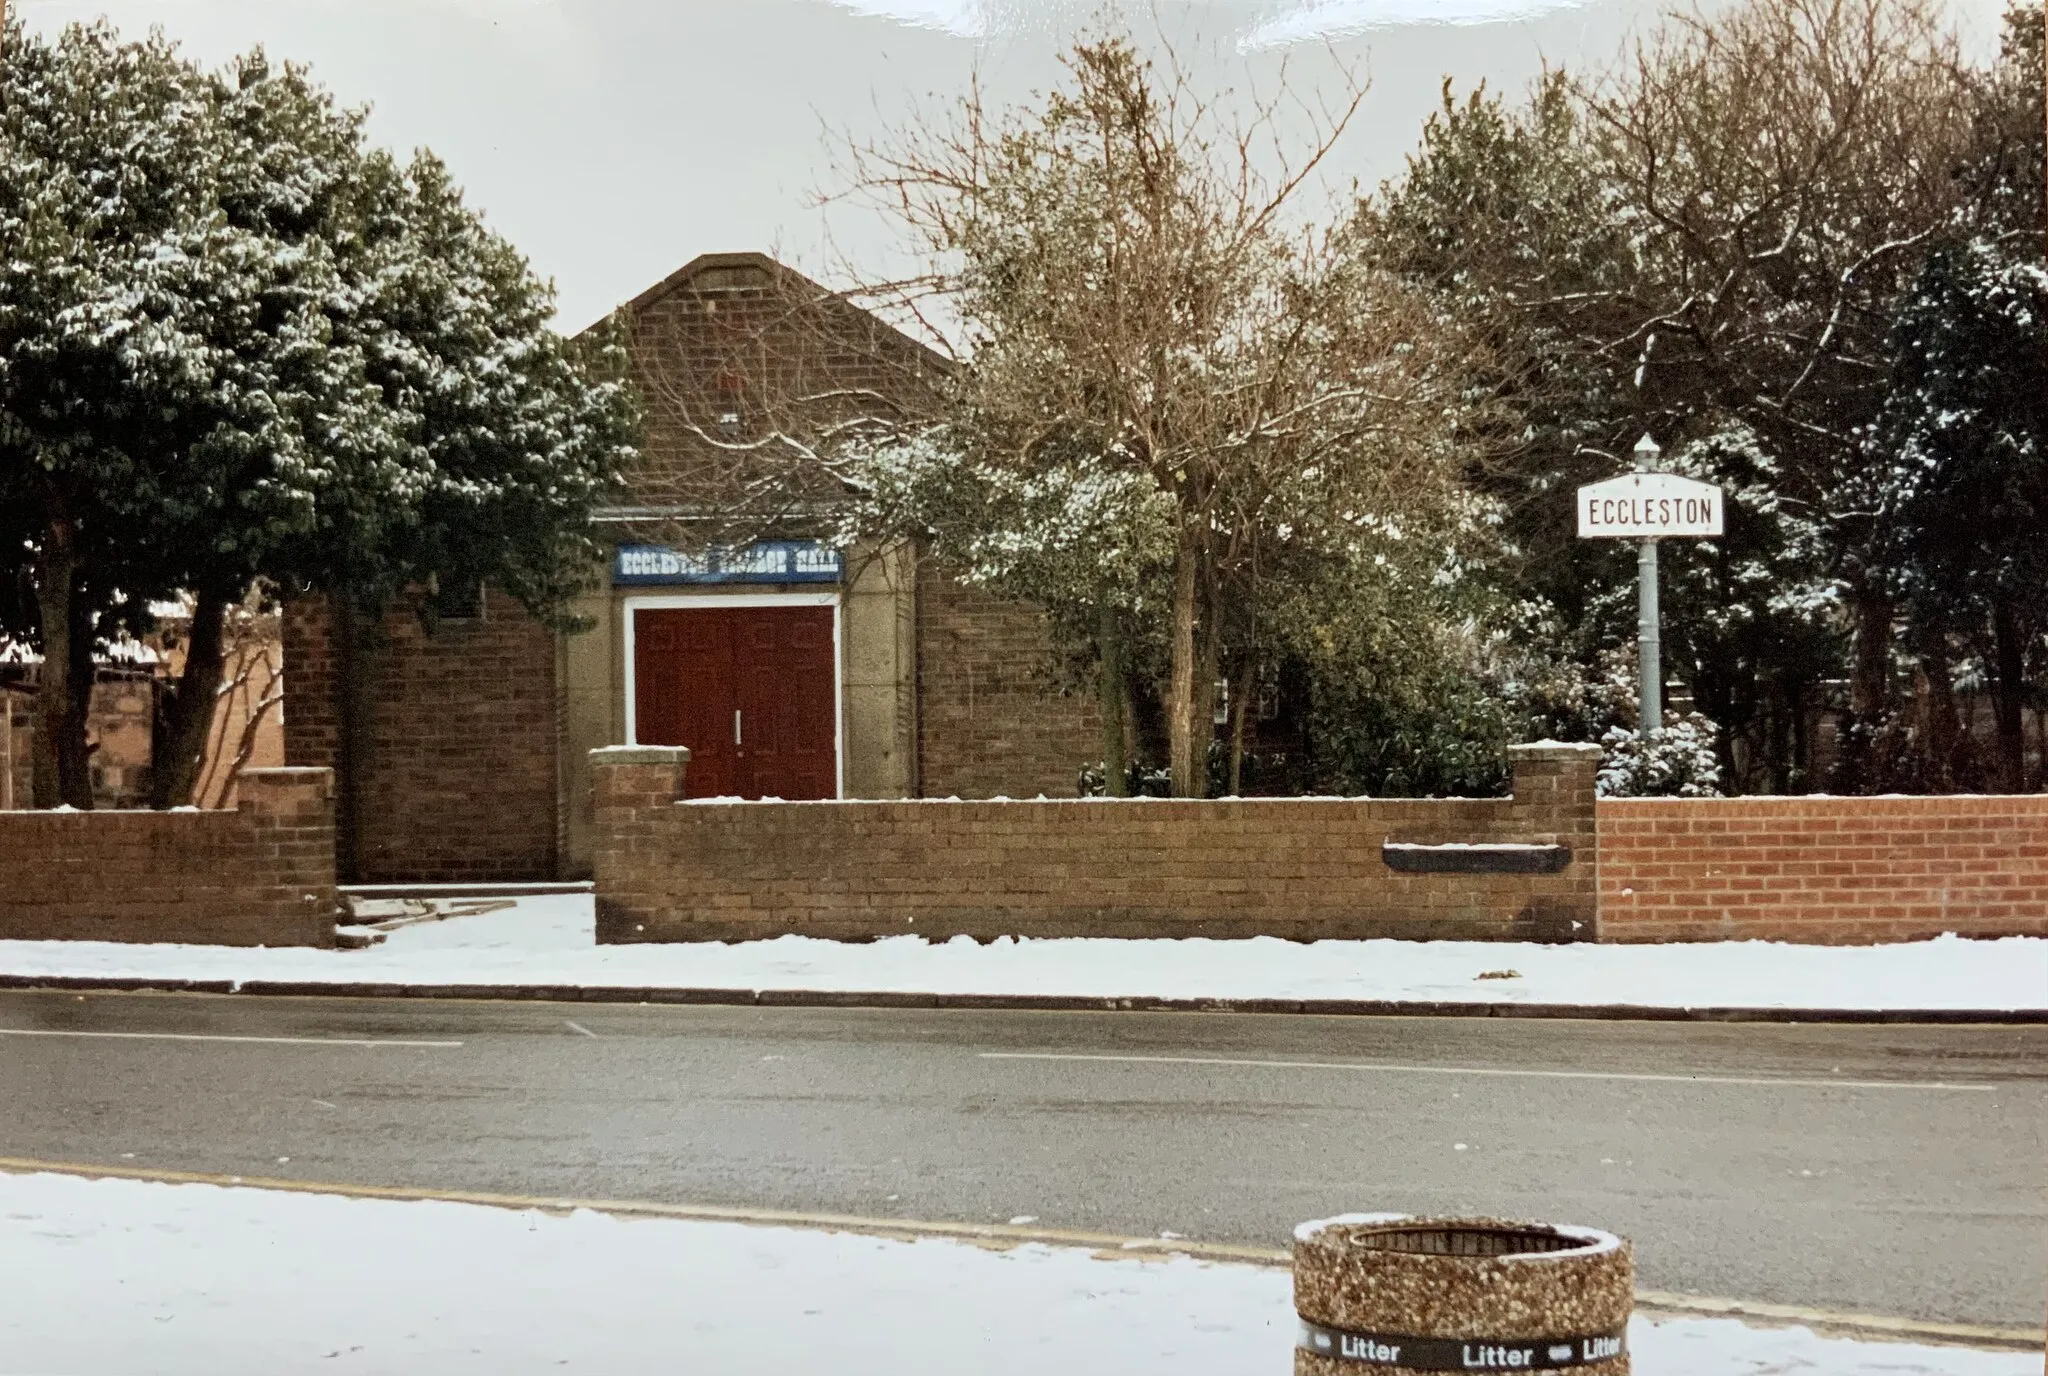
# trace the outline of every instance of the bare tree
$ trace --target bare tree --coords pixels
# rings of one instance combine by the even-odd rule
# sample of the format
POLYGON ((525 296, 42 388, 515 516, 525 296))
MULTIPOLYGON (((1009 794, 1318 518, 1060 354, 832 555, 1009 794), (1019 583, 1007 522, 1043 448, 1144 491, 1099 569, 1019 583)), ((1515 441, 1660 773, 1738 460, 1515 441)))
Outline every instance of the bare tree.
POLYGON ((1641 252, 1603 345, 1645 370, 1647 402, 1678 416, 1732 417, 1753 428, 1782 459, 1781 497, 1816 514, 1849 592, 1856 633, 1852 694, 1856 713, 1868 721, 1882 712, 1894 612, 1880 579, 1856 556, 1869 522, 1829 506, 1863 461, 1861 436, 1887 389, 1890 309, 1934 239, 1952 226, 1972 131, 1968 73, 1937 8, 1923 0, 1768 0, 1709 18, 1682 16, 1636 52, 1628 67, 1585 93, 1601 164, 1641 252))
POLYGON ((253 599, 229 611, 221 677, 203 763, 191 792, 191 801, 202 808, 227 807, 242 772, 252 759, 264 728, 283 706, 284 688, 278 613, 253 599))
POLYGON ((1520 109, 1476 93, 1433 119, 1407 174, 1384 191, 1364 217, 1402 268, 1501 329, 1504 396, 1528 418, 1531 442, 1502 486, 1519 500, 1510 530, 1530 555, 1525 578, 1565 606, 1581 606, 1595 559, 1555 518, 1557 483, 1610 475, 1645 429, 1733 493, 1755 494, 1729 541, 1679 558, 1668 588, 1698 701, 1723 727, 1724 766, 1775 789, 1799 789, 1810 776, 1815 701, 1848 632, 1851 699, 1861 722, 1881 722, 1890 705, 1895 609, 1870 545, 1875 511, 1850 493, 1868 461, 1868 433, 1890 387, 1892 308, 1937 240, 1967 231, 1979 74, 1962 59, 1936 0, 1750 0, 1675 14, 1598 77, 1550 73, 1520 109), (1689 568, 1705 599, 1687 605, 1689 568))
POLYGON ((814 530, 845 502, 844 455, 864 442, 913 430, 937 417, 947 358, 861 308, 859 294, 834 291, 759 253, 701 258, 621 310, 615 320, 646 406, 646 436, 632 486, 645 505, 620 514, 635 531, 682 546, 731 545, 772 534, 814 530))
MULTIPOLYGON (((958 321, 966 358, 950 380, 945 430, 920 441, 928 458, 1033 496, 1059 485, 1035 520, 1094 519, 1087 504, 1136 484, 1159 500, 1130 502, 1137 524, 1149 509, 1165 521, 1168 764, 1177 796, 1205 793, 1215 685, 1229 618, 1281 543, 1347 536, 1442 506, 1454 484, 1450 437, 1456 369, 1447 324, 1331 238, 1297 222, 1314 176, 1356 112, 1364 90, 1355 84, 1292 157, 1278 131, 1286 88, 1234 124, 1174 66, 1162 74, 1119 37, 1083 42, 1067 56, 1068 81, 1035 108, 997 113, 971 92, 945 121, 924 121, 855 153, 855 182, 895 218, 930 271, 895 294, 897 310, 958 321)), ((1006 549, 1060 538, 1057 530, 1003 531, 1006 549)))

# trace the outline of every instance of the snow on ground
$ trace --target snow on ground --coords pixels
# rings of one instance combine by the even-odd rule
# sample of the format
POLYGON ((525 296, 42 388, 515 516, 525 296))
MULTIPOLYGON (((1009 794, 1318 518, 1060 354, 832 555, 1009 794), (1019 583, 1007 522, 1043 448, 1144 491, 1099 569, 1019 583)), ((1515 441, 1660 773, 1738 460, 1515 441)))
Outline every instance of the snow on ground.
MULTIPOLYGON (((41 1174, 0 1176, 0 1368, 13 1376, 208 1376, 244 1372, 480 1374, 686 1372, 699 1376, 801 1369, 856 1376, 958 1371, 991 1375, 1278 1376, 1290 1370, 1293 1327, 1289 1276, 1279 1270, 1187 1260, 1114 1258, 1033 1244, 999 1252, 945 1239, 905 1240, 743 1225, 515 1211, 455 1203, 405 1202, 41 1174)), ((1732 1319, 1638 1320, 1630 1330, 1636 1370, 1665 1376, 2036 1376, 2039 1356, 1823 1339, 1804 1329, 1752 1329, 1732 1319)))
POLYGON ((0 974, 24 976, 138 976, 195 979, 590 985, 1116 997, 1337 999, 1777 1008, 2010 1010, 2048 1007, 2048 938, 1954 939, 1872 947, 1828 947, 1746 942, 1646 946, 1374 941, 1003 939, 984 947, 964 938, 936 945, 908 935, 863 945, 794 937, 734 944, 594 945, 591 899, 586 894, 527 898, 508 909, 403 928, 370 950, 259 949, 50 941, 0 941, 0 974), (1478 978, 1507 970, 1514 978, 1478 978))

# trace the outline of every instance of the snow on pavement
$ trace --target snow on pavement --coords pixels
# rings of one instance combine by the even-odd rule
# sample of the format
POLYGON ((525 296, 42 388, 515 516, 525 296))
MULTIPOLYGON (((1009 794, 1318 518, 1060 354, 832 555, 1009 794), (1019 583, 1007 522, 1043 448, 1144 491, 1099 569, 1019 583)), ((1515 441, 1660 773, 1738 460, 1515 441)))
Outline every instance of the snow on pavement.
MULTIPOLYGON (((1292 1319, 1289 1277, 1281 1270, 1174 1259, 1125 1259, 1032 1244, 1001 1252, 949 1240, 902 1240, 736 1224, 549 1214, 443 1202, 398 1202, 202 1185, 0 1174, 0 1368, 11 1374, 210 1376, 238 1372, 461 1376, 686 1371, 701 1376, 803 1368, 854 1376, 966 1370, 988 1375, 1279 1376, 1291 1369, 1292 1319)), ((1752 1329, 1732 1319, 1638 1320, 1629 1332, 1637 1371, 1679 1376, 2036 1376, 2039 1356, 1821 1338, 1804 1329, 1752 1329)))
POLYGON ((53 941, 0 941, 0 975, 661 987, 1110 997, 1337 999, 1771 1008, 2015 1010, 2048 1008, 2048 939, 1937 940, 1872 947, 1826 947, 1757 942, 1609 946, 1463 942, 1071 939, 928 942, 910 935, 857 945, 795 936, 755 942, 596 946, 589 895, 554 895, 523 899, 509 909, 406 927, 369 950, 262 949, 53 941))

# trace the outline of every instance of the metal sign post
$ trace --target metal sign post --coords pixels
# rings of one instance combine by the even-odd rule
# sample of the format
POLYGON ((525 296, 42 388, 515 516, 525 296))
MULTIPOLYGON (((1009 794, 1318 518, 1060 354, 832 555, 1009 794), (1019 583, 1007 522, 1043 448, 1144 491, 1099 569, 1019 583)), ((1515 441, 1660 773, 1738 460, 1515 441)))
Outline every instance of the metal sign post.
POLYGON ((1644 731, 1662 730, 1662 691, 1657 539, 1653 537, 1640 541, 1638 562, 1639 599, 1638 620, 1639 718, 1644 731))
POLYGON ((1638 640, 1640 724, 1645 732, 1662 730, 1662 697, 1658 557, 1658 540, 1670 537, 1717 537, 1723 534, 1723 495, 1719 487, 1656 471, 1660 448, 1647 433, 1634 448, 1636 473, 1578 488, 1578 534, 1583 538, 1632 538, 1640 540, 1638 566, 1639 588, 1638 640))
MULTIPOLYGON (((1639 723, 1645 732, 1662 731, 1662 693, 1658 550, 1657 537, 1649 536, 1640 541, 1638 564, 1639 600, 1638 617, 1639 723)), ((1633 449, 1638 473, 1654 472, 1655 461, 1662 451, 1647 432, 1633 449)))

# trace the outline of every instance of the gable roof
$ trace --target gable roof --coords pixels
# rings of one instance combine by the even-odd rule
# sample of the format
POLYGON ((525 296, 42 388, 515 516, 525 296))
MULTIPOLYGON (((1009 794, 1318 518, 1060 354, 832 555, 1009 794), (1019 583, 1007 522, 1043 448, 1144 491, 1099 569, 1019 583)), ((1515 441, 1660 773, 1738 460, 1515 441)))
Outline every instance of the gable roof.
POLYGON ((622 315, 636 315, 678 291, 745 291, 779 284, 794 288, 827 308, 853 312, 889 332, 940 369, 951 368, 951 361, 926 344, 869 311, 764 253, 745 251, 701 254, 618 307, 582 332, 586 334, 622 315))

